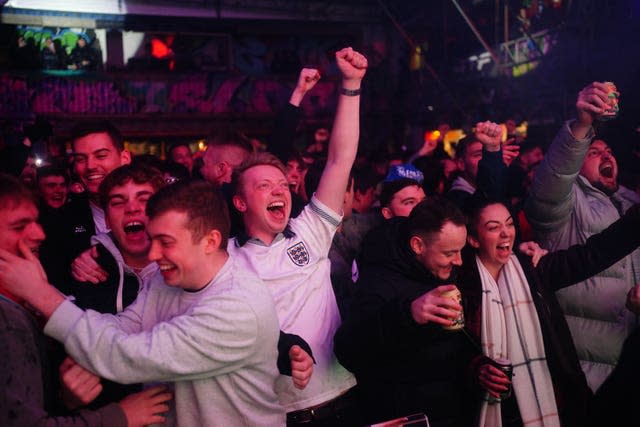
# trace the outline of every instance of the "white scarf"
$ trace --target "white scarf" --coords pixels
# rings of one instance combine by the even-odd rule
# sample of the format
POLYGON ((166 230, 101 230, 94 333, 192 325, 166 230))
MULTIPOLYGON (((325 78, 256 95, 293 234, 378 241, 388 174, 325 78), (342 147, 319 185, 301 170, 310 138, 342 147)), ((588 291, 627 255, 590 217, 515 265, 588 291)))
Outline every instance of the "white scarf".
MULTIPOLYGON (((546 360, 545 350, 536 308, 533 302, 527 280, 516 256, 512 255, 509 261, 502 269, 497 283, 476 255, 476 260, 482 284, 481 344, 484 355, 492 359, 501 358, 509 358, 513 366, 512 386, 524 426, 529 427, 560 427, 560 422, 551 377, 546 360)), ((488 392, 480 408, 479 427, 502 427, 500 403, 488 404, 488 392)))

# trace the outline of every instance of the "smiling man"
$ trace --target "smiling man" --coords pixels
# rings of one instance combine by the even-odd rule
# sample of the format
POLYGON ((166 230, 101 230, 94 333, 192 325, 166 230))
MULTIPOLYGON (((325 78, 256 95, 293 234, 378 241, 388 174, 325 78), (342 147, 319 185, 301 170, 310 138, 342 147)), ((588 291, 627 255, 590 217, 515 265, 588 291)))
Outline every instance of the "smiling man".
POLYGON ((408 216, 416 204, 422 201, 426 196, 424 191, 418 181, 408 178, 402 178, 391 181, 387 181, 383 182, 380 198, 381 212, 384 219, 390 219, 397 216, 404 217, 408 216))
MULTIPOLYGON (((148 202, 152 195, 165 185, 161 172, 142 163, 120 166, 107 176, 100 186, 100 200, 106 214, 106 222, 112 231, 94 236, 92 241, 99 266, 107 273, 96 285, 75 280, 70 291, 79 307, 114 314, 121 312, 134 301, 141 289, 152 286, 151 282, 161 280, 158 271, 165 276, 167 283, 175 284, 174 274, 185 269, 174 267, 165 261, 156 263, 151 257, 151 241, 148 234, 149 219, 145 210, 148 202)), ((303 388, 310 374, 304 371, 311 365, 311 358, 297 346, 308 347, 297 337, 283 333, 279 343, 280 355, 278 361, 282 374, 293 375, 293 380, 297 387, 303 388)), ((111 401, 128 392, 133 391, 133 387, 120 385, 105 380, 103 392, 92 406, 97 407, 102 403, 111 401)), ((189 269, 197 269, 196 265, 189 265, 189 269)), ((177 253, 173 257, 181 257, 182 253, 177 253)))
POLYGON ((328 255, 332 240, 342 218, 341 214, 350 173, 357 151, 359 132, 360 85, 367 68, 367 58, 350 48, 345 48, 336 53, 337 65, 343 75, 335 120, 328 151, 328 158, 316 192, 298 217, 291 219, 291 195, 284 165, 272 154, 251 155, 232 175, 233 205, 241 213, 246 234, 230 240, 228 250, 246 270, 254 272, 265 282, 275 301, 281 328, 285 332, 299 334, 311 345, 317 363, 314 374, 305 390, 299 391, 293 388, 289 381, 278 381, 277 387, 280 400, 287 410, 287 425, 316 426, 320 425, 347 426, 359 425, 352 389, 356 379, 337 362, 333 353, 332 337, 340 322, 340 316, 330 279, 330 264, 328 255))
POLYGON ((101 233, 92 237, 91 242, 98 256, 97 261, 107 274, 104 280, 96 286, 83 282, 74 281, 71 291, 80 307, 114 314, 121 311, 135 300, 139 289, 145 285, 157 270, 157 266, 149 259, 148 254, 151 244, 147 231, 148 218, 145 211, 147 202, 152 195, 165 185, 161 172, 142 164, 121 166, 108 175, 100 186, 100 203, 105 212, 105 221, 110 229, 110 233, 101 233))
MULTIPOLYGON (((284 425, 284 413, 275 392, 278 322, 272 299, 263 283, 254 275, 238 267, 226 250, 229 228, 227 208, 221 195, 209 184, 202 182, 182 182, 160 189, 147 203, 148 223, 146 228, 150 237, 149 259, 155 261, 159 268, 155 274, 161 280, 152 280, 143 288, 135 302, 116 316, 78 308, 48 284, 34 257, 29 255, 26 247, 20 246, 24 259, 0 250, 0 283, 27 301, 47 319, 45 333, 63 342, 67 351, 77 362, 102 376, 122 383, 145 382, 175 382, 175 414, 178 425, 237 426, 284 425)), ((138 233, 142 220, 133 217, 118 222, 125 232, 138 233)), ((147 197, 139 191, 126 193, 134 197, 147 197)), ((121 196, 109 200, 117 208, 121 196)))
POLYGON ((108 231, 103 210, 99 203, 99 187, 105 177, 114 169, 131 161, 131 154, 125 150, 121 134, 110 122, 97 121, 99 122, 81 122, 72 129, 73 167, 86 192, 68 201, 64 221, 58 225, 60 231, 47 237, 47 241, 42 255, 51 263, 60 266, 55 271, 47 270, 50 281, 64 291, 64 284, 69 282, 70 265, 77 255, 89 247, 91 236, 108 231))
POLYGON ((39 222, 45 232, 46 238, 41 247, 40 261, 52 282, 58 284, 63 292, 68 293, 69 291, 67 278, 70 265, 61 262, 60 243, 64 241, 67 236, 65 229, 61 226, 67 219, 69 180, 68 173, 65 169, 49 165, 38 168, 36 181, 38 190, 39 206, 39 222))
POLYGON ((65 169, 53 166, 43 166, 37 169, 37 178, 36 178, 38 193, 42 202, 51 209, 60 209, 66 203, 69 190, 69 178, 65 169))
POLYGON ((107 231, 104 222, 104 215, 99 206, 99 186, 106 175, 116 168, 131 161, 131 154, 124 147, 122 136, 118 130, 109 122, 80 122, 72 131, 73 163, 74 170, 84 187, 91 205, 96 231, 101 232, 107 231))
POLYGON ((362 271, 349 313, 335 336, 335 351, 340 362, 357 376, 362 405, 367 408, 365 422, 370 424, 422 412, 426 414, 433 425, 459 426, 468 414, 464 409, 464 368, 471 353, 465 335, 442 329, 451 325, 461 307, 453 300, 441 294, 455 289, 456 270, 462 263, 461 252, 466 242, 466 219, 453 202, 445 199, 429 198, 416 205, 408 217, 398 217, 387 220, 384 225, 388 237, 386 246, 382 246, 362 271))
MULTIPOLYGON (((0 425, 7 426, 43 425, 70 426, 117 426, 138 425, 163 421, 164 417, 152 414, 166 411, 165 401, 171 397, 168 393, 145 397, 146 393, 141 393, 131 400, 125 399, 119 404, 111 403, 95 411, 83 410, 75 414, 64 414, 59 412, 50 369, 52 361, 51 348, 41 331, 41 325, 24 300, 0 284, 0 350, 3 355, 0 376, 3 386, 0 392, 0 425)), ((39 247, 46 236, 37 221, 38 212, 33 195, 14 178, 0 173, 0 251, 21 260, 24 255, 36 261, 39 247)), ((88 381, 86 377, 73 377, 78 380, 88 381)), ((23 278, 18 277, 18 287, 23 278)), ((64 376, 72 373, 67 370, 64 376)))
MULTIPOLYGON (((157 267, 148 257, 151 242, 146 232, 148 220, 145 210, 148 199, 157 191, 164 186, 164 181, 160 172, 143 164, 122 166, 112 171, 102 182, 100 188, 100 204, 105 212, 105 220, 111 231, 93 236, 91 242, 97 256, 97 262, 106 273, 104 280, 97 284, 75 281, 71 282, 69 293, 74 296, 76 305, 84 309, 91 309, 103 313, 115 314, 121 312, 135 300, 140 289, 149 285, 156 275, 157 267)), ((119 400, 125 395, 140 390, 140 384, 124 385, 103 379, 103 390, 90 407, 97 408, 109 402, 119 400)))
MULTIPOLYGON (((618 184, 618 166, 615 158, 606 142, 596 137, 592 124, 607 108, 609 89, 604 83, 593 82, 580 92, 576 102, 577 118, 565 124, 557 135, 536 172, 525 207, 525 212, 536 237, 544 247, 552 251, 565 249, 574 244, 585 243, 590 236, 604 230, 634 204, 640 202, 640 198, 635 192, 618 184)), ((568 322, 581 364, 591 388, 595 392, 616 364, 625 338, 636 327, 637 317, 625 308, 625 295, 640 279, 640 251, 636 250, 607 270, 571 287, 558 291, 557 296, 568 322)))

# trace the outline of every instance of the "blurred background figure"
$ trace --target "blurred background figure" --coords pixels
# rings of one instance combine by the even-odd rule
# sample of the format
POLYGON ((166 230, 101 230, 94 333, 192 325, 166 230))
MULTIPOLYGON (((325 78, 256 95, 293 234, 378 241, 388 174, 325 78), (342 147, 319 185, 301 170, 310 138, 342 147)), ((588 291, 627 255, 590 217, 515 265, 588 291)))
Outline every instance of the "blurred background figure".
POLYGON ((83 34, 77 39, 76 46, 71 53, 68 68, 74 70, 78 70, 95 71, 97 63, 96 56, 96 51, 89 45, 89 41, 87 36, 83 34))
POLYGON ((173 144, 169 149, 167 157, 168 162, 175 163, 182 165, 187 168, 190 175, 193 175, 194 161, 193 155, 189 146, 187 142, 179 142, 173 144))
POLYGON ((37 169, 37 186, 38 194, 42 203, 52 209, 60 209, 66 203, 69 190, 69 178, 66 170, 55 166, 46 165, 37 169))

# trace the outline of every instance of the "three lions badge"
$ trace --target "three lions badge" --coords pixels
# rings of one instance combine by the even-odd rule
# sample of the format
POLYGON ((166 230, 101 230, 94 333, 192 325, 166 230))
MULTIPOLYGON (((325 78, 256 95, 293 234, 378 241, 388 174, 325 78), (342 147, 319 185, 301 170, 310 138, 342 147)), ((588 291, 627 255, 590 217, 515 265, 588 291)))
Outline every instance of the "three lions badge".
POLYGON ((303 242, 300 242, 292 246, 287 249, 287 253, 291 260, 298 266, 303 266, 309 264, 309 254, 303 242))

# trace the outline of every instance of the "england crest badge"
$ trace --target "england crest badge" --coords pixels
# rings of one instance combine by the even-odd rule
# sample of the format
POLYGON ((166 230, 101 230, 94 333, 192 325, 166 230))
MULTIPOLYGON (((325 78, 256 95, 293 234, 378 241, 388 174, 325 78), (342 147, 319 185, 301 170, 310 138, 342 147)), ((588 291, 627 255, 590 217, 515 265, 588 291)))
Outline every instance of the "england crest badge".
POLYGON ((287 249, 287 253, 291 260, 298 266, 303 266, 309 263, 309 254, 306 247, 302 241, 292 246, 287 249))

